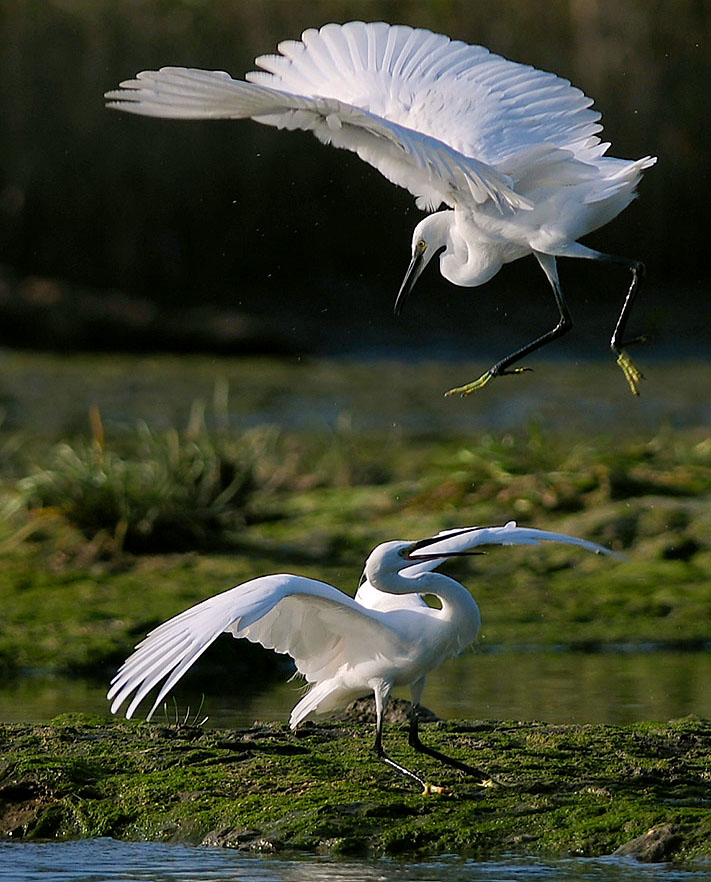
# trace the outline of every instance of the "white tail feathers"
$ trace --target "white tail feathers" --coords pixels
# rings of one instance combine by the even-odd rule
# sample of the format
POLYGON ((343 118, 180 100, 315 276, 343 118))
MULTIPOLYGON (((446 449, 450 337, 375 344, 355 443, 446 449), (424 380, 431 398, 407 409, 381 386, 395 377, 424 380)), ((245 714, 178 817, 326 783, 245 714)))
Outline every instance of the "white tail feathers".
POLYGON ((292 710, 289 721, 289 726, 293 729, 308 716, 313 713, 319 714, 325 713, 344 706, 357 698, 367 694, 371 691, 368 687, 360 690, 349 689, 336 679, 329 679, 311 686, 308 691, 292 710))

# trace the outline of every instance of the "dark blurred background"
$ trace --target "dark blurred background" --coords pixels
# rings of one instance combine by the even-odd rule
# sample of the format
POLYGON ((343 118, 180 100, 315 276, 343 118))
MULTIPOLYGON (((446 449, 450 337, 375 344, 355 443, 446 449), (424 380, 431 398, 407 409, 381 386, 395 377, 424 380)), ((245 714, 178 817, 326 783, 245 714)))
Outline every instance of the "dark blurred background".
MULTIPOLYGON (((706 248, 709 172, 706 99, 711 71, 711 8, 704 0, 545 0, 361 2, 259 0, 0 0, 0 344, 29 347, 311 352, 360 355, 387 352, 441 356, 499 354, 554 324, 555 308, 544 277, 531 257, 504 268, 494 281, 479 289, 456 289, 430 269, 402 319, 392 318, 392 303, 409 259, 410 232, 421 216, 409 194, 400 191, 350 153, 322 146, 309 134, 281 132, 249 122, 181 122, 136 118, 104 110, 102 94, 141 69, 173 64, 226 70, 239 78, 282 39, 298 38, 303 28, 356 18, 406 23, 437 30, 566 77, 594 97, 615 157, 659 156, 659 164, 644 175, 639 200, 609 226, 585 239, 592 247, 645 260, 649 272, 630 330, 653 333, 643 358, 706 354, 711 337, 706 248)), ((578 328, 554 349, 558 354, 602 355, 628 282, 624 271, 579 261, 562 261, 561 275, 578 328)))

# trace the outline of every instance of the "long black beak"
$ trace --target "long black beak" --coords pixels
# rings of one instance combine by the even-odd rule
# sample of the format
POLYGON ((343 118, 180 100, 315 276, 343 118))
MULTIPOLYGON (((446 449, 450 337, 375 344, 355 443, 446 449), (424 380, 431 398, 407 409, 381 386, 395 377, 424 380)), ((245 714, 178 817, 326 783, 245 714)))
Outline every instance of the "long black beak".
POLYGON ((405 301, 409 297, 416 282, 425 266, 424 255, 427 247, 418 243, 415 247, 413 255, 404 279, 399 290, 394 306, 394 312, 395 316, 399 316, 405 301))
POLYGON ((473 532, 477 528, 469 527, 462 530, 424 539, 414 543, 408 548, 405 556, 407 560, 416 561, 423 561, 451 557, 480 555, 485 553, 480 551, 460 551, 433 553, 429 554, 425 553, 418 553, 423 549, 427 548, 432 545, 473 532))

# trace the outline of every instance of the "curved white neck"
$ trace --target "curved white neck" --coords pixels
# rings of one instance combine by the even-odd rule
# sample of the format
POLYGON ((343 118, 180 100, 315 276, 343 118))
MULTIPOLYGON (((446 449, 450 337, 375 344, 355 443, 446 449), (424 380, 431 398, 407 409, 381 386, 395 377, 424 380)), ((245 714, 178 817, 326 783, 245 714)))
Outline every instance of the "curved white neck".
POLYGON ((449 244, 440 259, 440 271, 443 277, 457 286, 472 287, 480 285, 488 281, 498 272, 502 265, 502 255, 498 247, 482 238, 475 238, 469 228, 460 229, 454 212, 449 234, 449 244))
POLYGON ((427 260, 444 248, 440 258, 440 272, 444 278, 458 286, 471 287, 480 285, 491 279, 502 266, 503 252, 498 244, 485 236, 460 212, 450 209, 433 213, 421 221, 414 231, 414 240, 421 238, 427 243, 427 260))
POLYGON ((425 572, 409 578, 398 571, 379 578, 369 580, 376 589, 392 594, 409 594, 432 595, 440 601, 439 618, 456 623, 458 630, 459 643, 462 647, 471 644, 476 638, 481 622, 480 612, 476 602, 468 590, 455 580, 443 574, 434 572, 425 572))

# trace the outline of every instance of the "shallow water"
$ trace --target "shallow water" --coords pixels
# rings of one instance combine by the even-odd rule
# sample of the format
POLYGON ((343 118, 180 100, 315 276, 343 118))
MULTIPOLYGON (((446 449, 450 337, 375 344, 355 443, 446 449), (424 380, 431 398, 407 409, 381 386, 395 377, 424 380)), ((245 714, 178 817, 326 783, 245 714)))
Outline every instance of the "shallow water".
POLYGON ((196 402, 207 404, 206 419, 210 425, 241 430, 264 424, 299 430, 332 430, 346 424, 355 431, 397 432, 405 437, 422 432, 475 433, 517 431, 534 421, 550 432, 610 434, 615 437, 658 432, 663 427, 711 426, 711 399, 697 391, 711 387, 711 364, 701 361, 648 361, 643 364, 646 380, 638 398, 633 398, 614 360, 542 362, 533 373, 499 379, 480 395, 464 399, 443 397, 444 390, 477 377, 488 362, 318 359, 234 358, 215 359, 202 356, 96 356, 83 354, 60 357, 44 354, 0 350, 0 405, 4 428, 50 437, 89 431, 88 414, 90 406, 99 406, 107 431, 143 420, 154 428, 185 427, 196 402))
POLYGON ((301 882, 353 882, 357 880, 410 882, 575 882, 580 879, 601 882, 631 882, 635 880, 657 880, 663 882, 699 882, 710 878, 711 868, 664 865, 641 865, 629 860, 615 858, 543 860, 523 857, 507 857, 494 861, 477 862, 455 858, 410 863, 385 860, 353 862, 312 857, 286 860, 240 854, 227 850, 154 843, 123 843, 105 839, 61 843, 0 843, 0 879, 16 882, 136 882, 143 879, 152 882, 248 882, 301 882))
MULTIPOLYGON (((599 723, 622 724, 646 720, 666 720, 690 714, 711 717, 711 654, 707 651, 690 652, 650 651, 586 653, 541 651, 509 651, 468 653, 451 661, 429 677, 423 703, 445 719, 533 719, 556 723, 599 723)), ((225 684, 224 691, 208 696, 177 690, 175 703, 169 698, 165 712, 170 720, 208 716, 208 726, 225 727, 249 726, 254 720, 285 722, 302 691, 299 682, 287 682, 287 672, 282 679, 268 685, 265 689, 245 695, 238 682, 225 684)), ((6 683, 0 691, 0 722, 44 722, 61 713, 74 712, 109 714, 105 694, 108 683, 95 683, 38 675, 6 683)))

